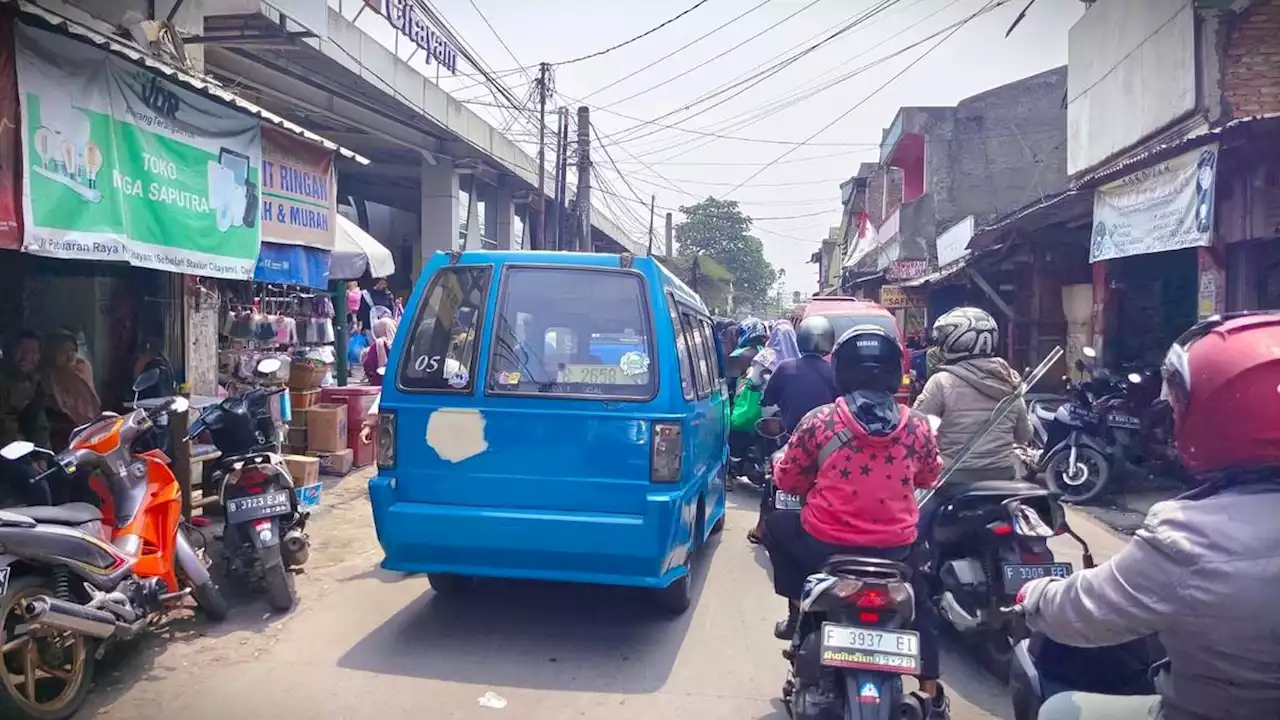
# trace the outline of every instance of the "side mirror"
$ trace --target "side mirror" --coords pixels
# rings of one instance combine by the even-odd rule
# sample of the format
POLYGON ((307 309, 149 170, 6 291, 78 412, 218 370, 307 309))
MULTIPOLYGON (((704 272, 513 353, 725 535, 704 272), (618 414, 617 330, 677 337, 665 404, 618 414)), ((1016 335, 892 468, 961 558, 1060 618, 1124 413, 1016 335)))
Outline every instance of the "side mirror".
POLYGON ((32 453, 35 449, 35 445, 28 441, 20 441, 22 440, 9 443, 0 449, 0 456, 7 460, 14 461, 18 460, 32 453))
POLYGON ((1097 358, 1097 353, 1095 349, 1088 346, 1086 346, 1081 349, 1081 354, 1088 359, 1092 360, 1097 358))
POLYGON ((283 364, 278 357, 269 357, 261 360, 256 367, 256 371, 262 375, 272 375, 278 372, 281 368, 283 364))
POLYGON ((139 392, 155 385, 159 382, 161 374, 159 368, 153 368, 140 373, 133 383, 132 389, 135 393, 139 392))

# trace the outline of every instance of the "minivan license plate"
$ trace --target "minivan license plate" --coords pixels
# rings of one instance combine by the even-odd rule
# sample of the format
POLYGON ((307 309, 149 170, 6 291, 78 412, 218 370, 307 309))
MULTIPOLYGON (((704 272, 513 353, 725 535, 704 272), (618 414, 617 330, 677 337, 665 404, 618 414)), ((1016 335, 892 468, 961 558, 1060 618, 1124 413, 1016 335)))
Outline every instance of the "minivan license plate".
POLYGON ((1049 577, 1065 578, 1072 574, 1073 568, 1069 563, 1051 563, 1047 564, 1009 564, 1003 566, 1003 582, 1005 594, 1015 595, 1028 581, 1049 577))
POLYGON ((861 627, 824 623, 821 632, 821 664, 825 666, 884 671, 905 674, 915 674, 920 670, 919 635, 913 631, 861 627))
POLYGON ((802 501, 799 495, 788 493, 781 491, 775 491, 775 500, 774 505, 776 510, 799 510, 802 506, 802 501))
POLYGON ((255 495, 231 498, 226 501, 226 523, 232 523, 244 522, 264 518, 291 513, 290 492, 285 490, 267 492, 255 495))

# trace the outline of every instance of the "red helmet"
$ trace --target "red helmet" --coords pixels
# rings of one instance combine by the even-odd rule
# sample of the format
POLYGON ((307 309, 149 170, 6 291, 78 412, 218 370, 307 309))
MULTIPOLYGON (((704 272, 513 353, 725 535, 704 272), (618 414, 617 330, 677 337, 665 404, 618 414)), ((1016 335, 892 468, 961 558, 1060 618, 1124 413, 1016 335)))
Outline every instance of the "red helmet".
POLYGON ((1177 339, 1170 349, 1163 365, 1164 386, 1162 397, 1170 403, 1174 417, 1174 436, 1179 456, 1187 470, 1195 476, 1231 469, 1280 467, 1280 312, 1252 312, 1213 317, 1194 326, 1177 339))

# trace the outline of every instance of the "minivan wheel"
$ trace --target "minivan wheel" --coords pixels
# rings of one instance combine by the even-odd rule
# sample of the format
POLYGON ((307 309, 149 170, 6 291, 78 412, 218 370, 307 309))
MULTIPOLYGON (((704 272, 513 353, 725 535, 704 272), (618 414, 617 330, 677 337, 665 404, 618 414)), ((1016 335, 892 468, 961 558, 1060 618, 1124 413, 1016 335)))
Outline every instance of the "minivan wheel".
POLYGON ((474 578, 468 576, 448 574, 427 573, 427 577, 430 585, 437 594, 447 597, 465 594, 474 583, 474 578))

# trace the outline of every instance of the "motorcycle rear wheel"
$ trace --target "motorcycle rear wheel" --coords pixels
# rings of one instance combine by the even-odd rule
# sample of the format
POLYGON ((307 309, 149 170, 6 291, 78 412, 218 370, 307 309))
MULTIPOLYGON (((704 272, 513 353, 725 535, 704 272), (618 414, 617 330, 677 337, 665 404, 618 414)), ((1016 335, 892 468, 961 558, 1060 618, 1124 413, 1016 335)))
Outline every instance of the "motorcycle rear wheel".
POLYGON ((285 568, 282 564, 264 569, 264 578, 269 604, 273 609, 279 612, 286 612, 292 609, 296 603, 298 598, 294 575, 285 568))
POLYGON ((1112 469, 1109 460, 1100 452, 1090 447, 1081 446, 1076 449, 1076 463, 1072 474, 1066 466, 1070 460, 1070 448, 1063 448, 1056 451, 1045 461, 1045 480, 1048 489, 1061 495, 1064 500, 1077 504, 1086 503, 1096 498, 1108 489, 1112 469))
POLYGON ((54 595, 45 578, 30 576, 12 578, 5 596, 0 599, 0 644, 11 648, 0 659, 0 717, 24 720, 65 720, 79 711, 91 689, 96 662, 94 642, 90 639, 73 633, 57 634, 37 640, 27 636, 27 645, 17 645, 21 637, 11 637, 13 615, 21 612, 21 604, 38 595, 54 595), (58 667, 57 671, 66 674, 68 678, 57 678, 50 672, 28 684, 25 675, 29 667, 34 677, 52 662, 59 661, 68 650, 71 656, 70 668, 58 667), (56 683, 62 686, 61 692, 49 688, 56 683), (43 647, 40 643, 56 643, 57 647, 43 647), (60 643, 68 638, 71 644, 64 646, 60 643))

